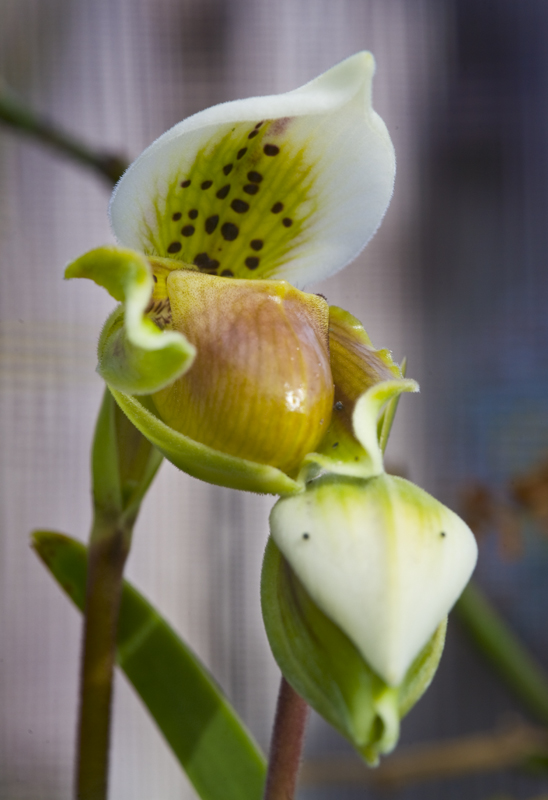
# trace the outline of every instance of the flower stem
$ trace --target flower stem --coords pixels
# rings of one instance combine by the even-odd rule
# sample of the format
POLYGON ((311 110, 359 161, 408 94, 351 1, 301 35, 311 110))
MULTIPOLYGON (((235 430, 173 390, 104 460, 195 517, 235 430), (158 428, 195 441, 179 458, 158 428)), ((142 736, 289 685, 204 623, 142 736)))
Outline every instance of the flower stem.
POLYGON ((121 600, 124 567, 130 549, 132 532, 142 501, 162 461, 162 456, 132 424, 116 404, 109 390, 105 390, 96 426, 92 450, 92 478, 94 517, 89 546, 81 672, 76 781, 76 797, 80 800, 107 800, 111 699, 119 613, 121 600))
POLYGON ((459 620, 473 640, 478 648, 523 703, 539 721, 548 724, 548 676, 545 671, 524 646, 474 582, 470 582, 454 608, 459 620))
POLYGON ((95 170, 101 174, 111 183, 116 183, 127 167, 127 161, 114 154, 94 149, 75 138, 35 112, 20 99, 17 95, 6 87, 0 79, 0 121, 15 129, 33 137, 41 142, 49 145, 80 163, 95 170))
POLYGON ((305 701, 296 693, 286 680, 282 676, 279 693, 276 714, 272 736, 264 800, 290 800, 294 798, 308 712, 308 707, 305 701))
POLYGON ((116 640, 122 585, 122 576, 130 545, 131 528, 96 517, 90 539, 81 676, 81 700, 78 733, 76 796, 79 800, 106 800, 107 794, 111 704, 113 673, 116 649, 116 640))

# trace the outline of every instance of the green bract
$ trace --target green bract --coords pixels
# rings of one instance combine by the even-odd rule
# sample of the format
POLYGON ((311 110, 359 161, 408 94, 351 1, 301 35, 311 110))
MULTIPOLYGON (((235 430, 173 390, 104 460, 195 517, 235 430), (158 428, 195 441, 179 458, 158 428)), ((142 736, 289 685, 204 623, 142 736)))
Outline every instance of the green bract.
POLYGON ((384 473, 380 450, 372 432, 377 429, 377 413, 381 399, 394 393, 390 381, 371 386, 354 407, 355 452, 362 448, 362 457, 348 462, 309 457, 320 475, 308 481, 303 492, 278 500, 270 516, 271 534, 263 566, 262 589, 263 618, 271 648, 283 674, 301 696, 355 745, 367 762, 374 763, 397 744, 400 719, 422 695, 435 673, 443 647, 447 614, 468 581, 477 559, 477 547, 472 532, 458 516, 411 482, 384 473))
POLYGON ((98 248, 69 265, 65 277, 88 277, 106 288, 122 305, 112 313, 100 337, 97 368, 126 414, 169 460, 192 475, 213 483, 251 491, 287 494, 300 490, 299 468, 310 452, 318 452, 314 468, 323 460, 321 445, 331 421, 334 385, 329 358, 328 307, 323 299, 294 289, 337 272, 360 251, 379 225, 392 193, 395 165, 393 148, 385 125, 371 107, 371 86, 375 63, 369 53, 358 53, 298 90, 286 94, 228 102, 194 115, 164 134, 133 163, 116 187, 110 206, 111 225, 123 248, 98 248))
POLYGON ((400 719, 427 689, 437 667, 443 647, 447 614, 466 585, 475 565, 478 550, 472 532, 458 516, 409 481, 382 473, 362 479, 343 474, 324 474, 308 482, 304 492, 278 500, 270 516, 271 536, 263 563, 262 588, 263 617, 271 649, 286 679, 305 700, 352 742, 368 763, 375 763, 379 755, 390 751, 397 743, 400 719))
POLYGON ((263 617, 269 641, 276 660, 285 677, 309 704, 354 745, 368 763, 377 764, 379 755, 392 751, 398 739, 400 718, 406 714, 429 686, 441 657, 445 637, 446 619, 442 620, 431 639, 417 656, 400 685, 394 688, 386 684, 371 668, 348 636, 314 603, 272 539, 268 543, 263 566, 261 589, 263 617))

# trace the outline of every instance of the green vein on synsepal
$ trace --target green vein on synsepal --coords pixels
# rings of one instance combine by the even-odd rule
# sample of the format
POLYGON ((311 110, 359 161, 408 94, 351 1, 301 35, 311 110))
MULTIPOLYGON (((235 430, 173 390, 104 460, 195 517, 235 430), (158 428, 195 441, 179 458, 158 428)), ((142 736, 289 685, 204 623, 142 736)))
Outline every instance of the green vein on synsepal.
MULTIPOLYGON (((123 589, 118 637, 119 661, 121 667, 148 709, 202 800, 260 800, 266 772, 264 757, 242 722, 207 670, 197 657, 150 604, 125 580, 123 589)), ((84 607, 87 564, 87 550, 84 545, 64 535, 49 531, 38 531, 33 534, 33 547, 59 584, 81 611, 84 607)))

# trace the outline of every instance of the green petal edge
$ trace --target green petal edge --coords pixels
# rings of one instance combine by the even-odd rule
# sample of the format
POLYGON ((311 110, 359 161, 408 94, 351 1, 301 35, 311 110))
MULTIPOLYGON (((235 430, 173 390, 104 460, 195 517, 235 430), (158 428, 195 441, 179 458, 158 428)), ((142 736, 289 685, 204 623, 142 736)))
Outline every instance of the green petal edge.
POLYGON ((110 386, 111 391, 117 403, 135 426, 139 430, 152 442, 163 455, 177 467, 192 476, 210 483, 236 489, 264 494, 284 495, 293 494, 302 490, 301 485, 276 468, 231 456, 211 448, 182 435, 165 424, 154 414, 151 403, 145 398, 132 397, 117 390, 110 386))
POLYGON ((153 277, 151 268, 145 257, 136 251, 110 246, 105 246, 91 251, 71 263, 65 271, 65 278, 88 278, 107 290, 113 298, 123 303, 108 319, 101 334, 98 349, 98 372, 111 387, 130 394, 148 394, 165 387, 185 372, 191 365, 195 355, 195 348, 180 334, 174 331, 163 331, 143 315, 153 292, 153 277))
MULTIPOLYGON (((118 635, 118 663, 147 708, 202 800, 261 800, 266 771, 264 756, 243 723, 210 674, 194 653, 141 594, 124 580, 118 635)), ((84 609, 87 566, 87 549, 82 543, 53 531, 35 531, 32 538, 32 545, 53 576, 80 610, 84 609)))

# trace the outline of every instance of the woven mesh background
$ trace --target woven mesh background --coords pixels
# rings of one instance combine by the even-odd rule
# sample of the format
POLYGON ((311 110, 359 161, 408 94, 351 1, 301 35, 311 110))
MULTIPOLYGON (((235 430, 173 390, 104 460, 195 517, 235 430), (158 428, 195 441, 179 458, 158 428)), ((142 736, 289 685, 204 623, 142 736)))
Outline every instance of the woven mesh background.
MULTIPOLYGON (((429 334, 450 333, 454 329, 431 326, 437 294, 424 285, 425 236, 434 193, 426 192, 429 128, 447 97, 457 3, 414 0, 162 0, 3 0, 0 10, 0 74, 34 106, 89 143, 134 156, 172 124, 206 106, 233 98, 285 91, 298 86, 358 49, 370 49, 377 58, 374 104, 388 124, 399 156, 396 194, 379 234, 354 265, 316 289, 363 320, 374 342, 409 358, 409 374, 425 382, 437 398, 432 357, 441 355, 425 342, 429 334)), ((42 147, 0 129, 0 800, 64 800, 70 796, 75 726, 80 620, 28 548, 28 533, 39 526, 86 538, 90 517, 88 451, 103 385, 94 371, 97 331, 113 305, 105 292, 85 282, 62 282, 63 264, 85 250, 113 240, 105 217, 110 188, 99 178, 42 147)), ((259 573, 271 500, 202 485, 165 464, 145 503, 135 533, 127 575, 156 604, 206 661, 261 743, 267 746, 279 676, 263 632, 258 600, 259 573)), ((195 797, 177 764, 124 679, 116 677, 111 796, 115 800, 178 800, 195 797)), ((462 666, 480 695, 491 676, 452 637, 439 681, 403 730, 405 739, 425 738, 492 725, 495 711, 476 719, 461 712, 462 666)), ((426 435, 434 416, 444 443, 453 430, 436 406, 412 397, 402 400, 388 460, 419 483, 436 489, 442 456, 432 459, 437 443, 426 435)), ((487 798, 489 792, 509 787, 525 798, 539 785, 505 776, 473 779, 442 790, 445 798, 487 798)), ((341 750, 345 745, 318 720, 312 720, 307 753, 314 755, 341 750)), ((335 787, 302 791, 306 798, 374 798, 370 790, 335 787)), ((399 792, 398 800, 438 798, 440 788, 399 792)), ((507 702, 502 690, 495 690, 493 710, 507 702)), ((451 484, 452 471, 446 468, 441 483, 444 490, 451 484)))

